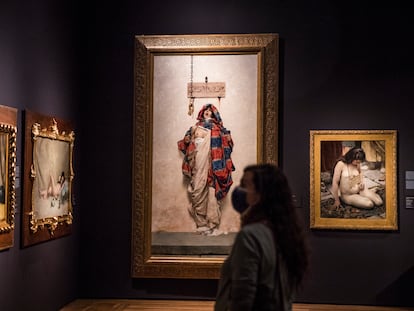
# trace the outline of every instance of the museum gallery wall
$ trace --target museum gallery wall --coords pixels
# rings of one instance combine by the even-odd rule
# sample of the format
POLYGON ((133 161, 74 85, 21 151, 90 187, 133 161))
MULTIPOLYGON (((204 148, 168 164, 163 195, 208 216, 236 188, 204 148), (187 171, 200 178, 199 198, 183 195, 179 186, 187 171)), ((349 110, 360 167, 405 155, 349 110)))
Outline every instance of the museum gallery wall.
MULTIPOLYGON (((70 234, 73 216, 72 197, 72 184, 74 176, 73 163, 73 150, 75 136, 70 122, 26 110, 24 114, 25 129, 24 134, 25 150, 23 170, 24 193, 22 211, 22 229, 23 237, 21 246, 26 247, 70 234)), ((14 224, 14 218, 16 206, 16 192, 15 188, 16 176, 16 169, 17 109, 0 105, 0 248, 5 249, 13 247, 14 224)))
MULTIPOLYGON (((278 160, 291 178, 298 204, 307 224, 311 222, 309 204, 311 200, 324 208, 330 197, 331 178, 321 169, 320 178, 323 184, 313 184, 315 193, 310 197, 311 186, 308 174, 317 172, 316 168, 310 171, 310 157, 318 153, 329 155, 336 153, 324 151, 325 147, 344 142, 359 142, 355 137, 333 140, 310 152, 310 130, 343 131, 397 130, 396 179, 396 230, 367 229, 367 217, 359 224, 356 218, 349 220, 354 229, 333 228, 344 224, 345 216, 357 217, 358 212, 345 205, 335 210, 327 203, 323 214, 315 215, 316 220, 329 220, 326 228, 308 228, 314 250, 313 273, 317 275, 297 298, 302 301, 402 305, 404 289, 412 278, 412 214, 413 180, 411 155, 413 151, 411 140, 413 135, 409 111, 413 99, 409 39, 409 11, 392 5, 382 8, 359 4, 358 9, 348 4, 314 2, 290 8, 282 3, 271 9, 263 3, 240 4, 206 3, 204 9, 188 14, 190 6, 173 1, 162 6, 129 2, 119 6, 82 6, 83 21, 69 19, 67 7, 49 2, 34 5, 15 4, 15 14, 0 13, 2 29, 9 33, 1 45, 1 104, 17 108, 17 155, 14 247, 3 249, 0 258, 7 270, 3 277, 6 301, 24 300, 31 303, 40 299, 43 289, 54 287, 58 295, 51 296, 48 291, 47 303, 67 301, 80 293, 86 297, 104 297, 108 295, 132 298, 194 297, 213 298, 217 280, 195 279, 191 280, 131 278, 131 233, 131 190, 132 118, 134 83, 133 71, 135 35, 148 34, 217 33, 259 31, 279 32, 279 123, 278 160), (48 238, 43 242, 21 250, 16 248, 23 236, 21 229, 23 197, 19 197, 19 185, 24 191, 23 170, 25 139, 25 123, 21 122, 25 107, 49 116, 49 120, 40 127, 49 129, 55 116, 60 133, 61 119, 77 121, 83 128, 76 132, 76 153, 82 148, 82 158, 74 159, 73 163, 85 167, 82 172, 75 167, 74 181, 77 187, 82 179, 78 206, 74 205, 71 234, 59 239, 49 239, 51 232, 45 227, 48 238), (74 100, 72 88, 83 82, 79 97, 74 100), (70 59, 72 48, 78 47, 80 59, 70 59), (109 142, 111 146, 103 157, 101 147, 109 142), (117 170, 105 170, 109 158, 117 170), (331 287, 332 275, 341 281, 331 287), (21 277, 22 266, 30 279, 21 277), (81 33, 71 33, 78 25, 81 33), (71 70, 81 69, 80 76, 71 70), (319 186, 321 199, 316 197, 319 186), (102 198, 102 192, 111 194, 102 198)), ((182 110, 178 114, 183 124, 178 124, 173 143, 176 168, 167 168, 178 174, 180 188, 185 180, 180 167, 185 156, 179 153, 176 143, 183 138, 187 129, 194 124, 204 100, 196 97, 193 117, 187 115, 190 101, 186 92, 190 79, 191 53, 194 61, 193 83, 204 83, 207 75, 209 83, 231 81, 209 74, 198 74, 200 57, 191 52, 185 58, 185 78, 180 87, 183 93, 182 110)), ((226 111, 233 89, 226 83, 224 98, 211 100, 220 113, 224 126, 231 132, 234 143, 232 158, 235 168, 233 181, 236 185, 241 168, 237 153, 242 141, 237 135, 239 131, 226 111)), ((387 183, 391 180, 373 174, 379 195, 393 193, 387 183)), ((381 166, 369 163, 362 171, 381 173, 381 166)), ((361 211, 366 216, 379 211, 381 207, 361 211)), ((393 214, 385 213, 382 222, 393 220, 393 214)), ((195 222, 186 217, 185 223, 195 229, 195 222)), ((323 156, 327 169, 331 157, 323 156)), ((154 55, 158 63, 163 60, 163 55, 154 55)), ((379 137, 368 142, 385 141, 384 137, 379 137)), ((384 168, 393 174, 392 164, 384 168)), ((149 245, 152 253, 159 245, 149 245)), ((165 97, 166 108, 172 98, 165 97)), ((184 187, 181 196, 188 190, 184 187)))

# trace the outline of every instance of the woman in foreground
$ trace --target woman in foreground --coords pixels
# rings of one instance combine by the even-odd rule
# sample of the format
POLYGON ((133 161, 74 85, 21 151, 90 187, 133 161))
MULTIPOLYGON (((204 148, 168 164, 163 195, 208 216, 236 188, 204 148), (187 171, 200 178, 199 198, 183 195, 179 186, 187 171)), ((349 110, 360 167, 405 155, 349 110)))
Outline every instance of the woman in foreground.
POLYGON ((222 266, 221 275, 215 306, 215 311, 274 310, 292 310, 292 300, 304 277, 308 264, 308 253, 302 229, 299 223, 287 178, 279 168, 270 164, 259 164, 245 167, 240 187, 234 190, 232 196, 233 207, 241 213, 241 228, 235 240, 231 253, 222 266))

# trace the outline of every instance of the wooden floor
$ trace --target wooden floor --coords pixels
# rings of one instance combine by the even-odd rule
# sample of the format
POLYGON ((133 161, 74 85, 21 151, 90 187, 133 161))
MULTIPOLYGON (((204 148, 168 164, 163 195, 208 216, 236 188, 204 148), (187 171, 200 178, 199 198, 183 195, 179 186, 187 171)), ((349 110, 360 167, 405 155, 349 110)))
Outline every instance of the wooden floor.
MULTIPOLYGON (((73 302, 61 309, 60 311, 133 311, 204 311, 213 311, 214 301, 199 301, 165 300, 137 300, 115 299, 106 300, 106 299, 95 300, 81 299, 73 302)), ((414 311, 414 308, 394 307, 366 306, 340 305, 316 304, 293 304, 293 311, 414 311)))

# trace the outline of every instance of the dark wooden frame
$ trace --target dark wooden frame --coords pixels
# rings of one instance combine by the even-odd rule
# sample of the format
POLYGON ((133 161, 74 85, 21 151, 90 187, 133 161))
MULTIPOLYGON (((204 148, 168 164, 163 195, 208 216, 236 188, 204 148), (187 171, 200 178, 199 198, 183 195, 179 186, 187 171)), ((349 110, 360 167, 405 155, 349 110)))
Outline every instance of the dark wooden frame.
POLYGON ((277 163, 278 157, 278 34, 241 34, 237 35, 225 34, 223 35, 178 35, 156 36, 137 36, 135 40, 134 91, 133 174, 132 223, 132 255, 131 272, 133 277, 170 278, 218 278, 224 256, 213 256, 208 258, 196 256, 170 256, 152 255, 151 250, 151 208, 152 152, 153 148, 152 133, 152 91, 153 55, 163 53, 167 54, 194 53, 216 54, 225 53, 229 54, 248 53, 257 54, 259 59, 258 86, 258 146, 257 162, 264 162, 277 163))

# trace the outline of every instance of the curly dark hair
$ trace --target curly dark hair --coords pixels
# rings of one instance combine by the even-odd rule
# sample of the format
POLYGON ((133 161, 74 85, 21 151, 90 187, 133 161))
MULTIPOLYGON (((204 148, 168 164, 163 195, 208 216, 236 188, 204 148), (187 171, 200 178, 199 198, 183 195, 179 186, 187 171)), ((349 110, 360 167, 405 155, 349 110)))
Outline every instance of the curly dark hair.
POLYGON ((302 224, 298 216, 294 203, 291 189, 287 178, 280 168, 272 164, 258 164, 245 167, 244 172, 252 172, 255 189, 260 195, 260 202, 251 208, 249 213, 242 217, 242 225, 260 221, 265 221, 272 228, 275 238, 276 247, 281 253, 286 263, 292 286, 298 288, 302 282, 308 267, 309 259, 309 251, 302 224))

